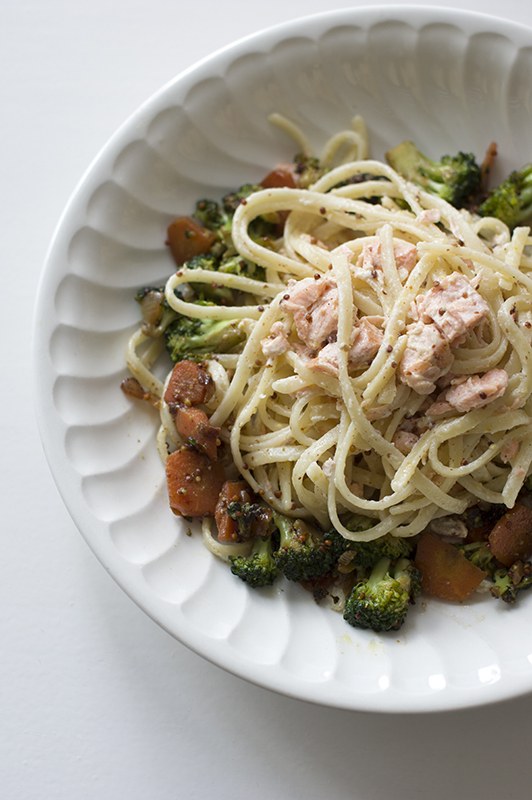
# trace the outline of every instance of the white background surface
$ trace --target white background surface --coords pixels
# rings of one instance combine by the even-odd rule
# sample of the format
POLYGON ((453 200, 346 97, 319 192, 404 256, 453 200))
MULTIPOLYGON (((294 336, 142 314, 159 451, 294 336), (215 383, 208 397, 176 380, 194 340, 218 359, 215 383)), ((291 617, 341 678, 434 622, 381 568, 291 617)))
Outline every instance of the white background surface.
MULTIPOLYGON (((270 25, 328 9, 318 0, 270 0, 263 4, 240 0, 182 2, 178 0, 22 0, 15 4, 2 0, 0 8, 0 77, 2 96, 0 211, 3 293, 3 361, 0 424, 1 428, 2 544, 0 563, 0 796, 9 800, 127 800, 304 798, 308 800, 410 800, 417 798, 468 800, 523 797, 530 792, 529 719, 532 713, 532 697, 475 710, 423 716, 381 716, 331 710, 278 696, 227 674, 187 650, 156 626, 125 596, 94 557, 70 519, 49 474, 34 422, 30 332, 33 301, 46 250, 59 216, 79 178, 111 134, 136 107, 173 76, 219 47, 270 25)), ((532 25, 532 6, 520 0, 468 0, 459 6, 532 25)), ((354 4, 339 0, 330 7, 346 8, 354 4)))

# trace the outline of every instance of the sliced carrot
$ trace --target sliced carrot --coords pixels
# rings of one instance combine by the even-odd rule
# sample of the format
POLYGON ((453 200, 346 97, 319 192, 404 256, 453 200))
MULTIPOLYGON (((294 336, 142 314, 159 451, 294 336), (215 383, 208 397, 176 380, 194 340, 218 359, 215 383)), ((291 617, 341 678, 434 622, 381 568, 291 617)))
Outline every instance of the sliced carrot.
POLYGON ((212 460, 216 460, 219 441, 220 428, 211 425, 205 411, 195 407, 179 406, 176 408, 175 419, 176 429, 181 436, 188 441, 191 446, 203 452, 212 460))
POLYGON ((169 455, 166 462, 166 474, 170 508, 174 514, 189 517, 200 517, 213 515, 215 510, 218 496, 225 481, 225 470, 219 462, 212 461, 208 456, 187 448, 182 448, 169 455))
POLYGON ((421 587, 423 592, 437 597, 444 600, 457 601, 466 600, 478 587, 487 574, 473 564, 451 544, 445 542, 425 532, 420 538, 417 547, 415 559, 415 566, 421 571, 422 577, 421 587))
POLYGON ((527 506, 516 504, 513 508, 507 511, 495 525, 488 538, 489 544, 493 554, 504 566, 509 567, 517 561, 528 561, 532 555, 532 509, 527 506))
POLYGON ((206 254, 211 248, 215 242, 217 237, 213 232, 202 226, 193 219, 189 217, 180 217, 169 226, 167 234, 167 243, 170 247, 174 258, 178 266, 182 266, 185 262, 198 255, 206 254))
POLYGON ((208 401, 212 396, 214 389, 214 385, 211 377, 205 368, 191 360, 183 360, 175 364, 165 392, 164 399, 167 404, 178 404, 197 405, 208 401))

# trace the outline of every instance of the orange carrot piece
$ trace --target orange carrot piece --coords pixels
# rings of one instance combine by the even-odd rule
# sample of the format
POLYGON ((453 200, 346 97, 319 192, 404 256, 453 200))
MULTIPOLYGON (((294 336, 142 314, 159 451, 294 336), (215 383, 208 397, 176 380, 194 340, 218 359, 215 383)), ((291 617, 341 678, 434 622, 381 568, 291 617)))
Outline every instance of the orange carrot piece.
POLYGON ((296 188, 296 182, 293 173, 284 169, 278 168, 269 173, 261 182, 261 186, 264 188, 296 188))
POLYGON ((169 226, 167 234, 167 243, 170 247, 174 258, 178 266, 182 266, 188 260, 197 255, 206 254, 215 242, 217 237, 213 232, 202 226, 193 219, 189 217, 180 217, 169 226))
POLYGON ((495 525, 488 538, 489 544, 493 554, 504 566, 509 567, 517 561, 528 561, 532 555, 532 509, 524 505, 516 504, 513 508, 507 511, 495 525))
POLYGON ((457 601, 466 600, 478 587, 487 574, 473 564, 451 544, 438 539, 430 534, 424 532, 418 542, 415 559, 415 565, 422 573, 421 587, 423 592, 437 597, 444 600, 457 601))
POLYGON ((170 507, 174 514, 190 517, 214 516, 218 496, 225 481, 225 470, 219 462, 214 462, 207 456, 187 448, 182 448, 169 455, 165 466, 170 507))
POLYGON ((219 442, 220 428, 211 425, 205 412, 199 408, 183 406, 177 406, 175 416, 175 423, 177 431, 184 439, 188 440, 189 444, 203 452, 211 459, 215 461, 217 458, 217 449, 219 442))
POLYGON ((183 360, 175 364, 165 392, 164 399, 167 404, 178 404, 197 405, 208 401, 212 395, 214 388, 212 379, 205 368, 191 360, 183 360))

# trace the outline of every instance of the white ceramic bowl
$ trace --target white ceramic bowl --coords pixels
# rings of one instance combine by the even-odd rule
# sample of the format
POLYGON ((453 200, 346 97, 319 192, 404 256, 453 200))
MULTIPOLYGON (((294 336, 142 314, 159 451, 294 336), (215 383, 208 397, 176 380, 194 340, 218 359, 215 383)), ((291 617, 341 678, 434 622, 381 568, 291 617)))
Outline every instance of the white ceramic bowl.
POLYGON ((156 412, 122 395, 125 343, 138 322, 137 287, 161 282, 174 268, 164 243, 166 226, 176 216, 190 211, 199 197, 217 197, 245 182, 261 179, 277 161, 293 159, 294 143, 266 119, 275 110, 301 124, 318 149, 328 135, 348 125, 354 114, 363 114, 369 128, 372 157, 382 158, 385 150, 408 137, 431 157, 464 149, 482 157, 491 139, 499 143, 499 175, 532 158, 532 31, 511 23, 459 11, 413 7, 375 7, 328 13, 271 29, 228 47, 177 77, 147 102, 120 129, 89 168, 62 217, 50 249, 39 292, 35 332, 35 362, 38 417, 44 445, 57 485, 74 519, 93 551, 121 586, 155 621, 187 646, 222 667, 257 684, 302 699, 343 708, 376 711, 429 711, 473 706, 515 696, 532 690, 532 596, 511 609, 498 602, 480 599, 461 605, 422 600, 399 633, 382 636, 349 628, 340 615, 318 605, 298 586, 281 581, 276 588, 254 591, 232 576, 169 511, 162 467, 155 449, 156 412))

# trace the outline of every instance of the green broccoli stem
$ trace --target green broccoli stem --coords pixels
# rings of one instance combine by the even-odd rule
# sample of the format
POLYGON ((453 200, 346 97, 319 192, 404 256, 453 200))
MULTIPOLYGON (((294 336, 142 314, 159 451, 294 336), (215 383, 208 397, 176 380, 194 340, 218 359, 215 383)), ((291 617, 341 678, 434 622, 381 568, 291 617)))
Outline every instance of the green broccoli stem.
POLYGON ((272 554, 272 546, 271 537, 259 537, 254 541, 252 549, 248 556, 229 556, 229 561, 231 564, 231 572, 253 588, 259 588, 272 585, 278 573, 272 554))
POLYGON ((383 556, 376 563, 373 567, 367 582, 368 587, 371 589, 376 589, 379 583, 384 579, 390 568, 392 562, 389 557, 383 556))
POLYGON ((494 581, 490 588, 490 592, 493 597, 502 599, 506 602, 515 602, 515 595, 513 583, 507 571, 502 572, 494 581))
MULTIPOLYGON (((288 547, 296 535, 299 540, 300 536, 296 533, 296 526, 301 528, 301 521, 289 518, 273 510, 273 516, 274 522, 278 530, 280 539, 280 548, 288 547)), ((304 542, 306 537, 303 531, 301 534, 301 541, 304 542)))
POLYGON ((394 571, 394 577, 398 578, 408 574, 408 569, 411 565, 411 561, 404 557, 397 559, 395 564, 394 571))

